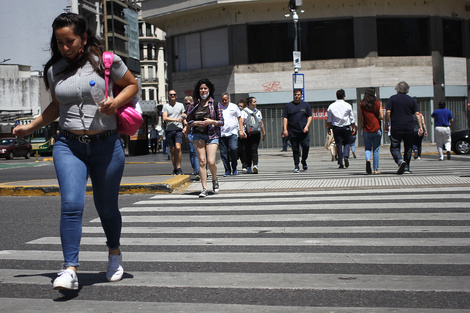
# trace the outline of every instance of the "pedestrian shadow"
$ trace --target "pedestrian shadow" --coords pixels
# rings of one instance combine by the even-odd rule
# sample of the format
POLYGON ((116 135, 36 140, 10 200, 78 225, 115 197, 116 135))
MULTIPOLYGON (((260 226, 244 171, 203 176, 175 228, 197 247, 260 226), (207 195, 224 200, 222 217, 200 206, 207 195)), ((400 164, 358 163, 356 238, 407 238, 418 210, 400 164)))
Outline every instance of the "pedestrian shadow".
MULTIPOLYGON (((82 288, 86 286, 92 286, 96 284, 101 284, 105 283, 109 284, 113 284, 112 282, 108 282, 106 278, 106 272, 92 273, 82 273, 78 272, 79 284, 79 290, 58 290, 61 296, 57 298, 53 299, 53 301, 60 302, 68 301, 78 297, 79 294, 82 288)), ((17 278, 32 277, 36 277, 40 276, 50 278, 51 287, 54 280, 57 276, 56 272, 51 273, 45 273, 28 275, 24 274, 20 275, 13 276, 17 278)), ((122 280, 135 278, 132 274, 124 272, 122 280)))

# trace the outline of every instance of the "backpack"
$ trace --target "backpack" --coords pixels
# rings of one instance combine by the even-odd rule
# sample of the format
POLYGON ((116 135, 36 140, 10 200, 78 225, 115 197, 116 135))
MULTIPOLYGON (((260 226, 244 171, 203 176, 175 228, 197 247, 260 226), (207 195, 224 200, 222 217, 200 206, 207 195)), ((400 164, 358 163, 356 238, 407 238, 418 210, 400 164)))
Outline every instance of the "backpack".
POLYGON ((249 134, 247 135, 260 133, 261 129, 261 124, 255 113, 253 112, 250 113, 247 109, 244 109, 244 110, 247 114, 248 115, 246 121, 246 133, 249 134))

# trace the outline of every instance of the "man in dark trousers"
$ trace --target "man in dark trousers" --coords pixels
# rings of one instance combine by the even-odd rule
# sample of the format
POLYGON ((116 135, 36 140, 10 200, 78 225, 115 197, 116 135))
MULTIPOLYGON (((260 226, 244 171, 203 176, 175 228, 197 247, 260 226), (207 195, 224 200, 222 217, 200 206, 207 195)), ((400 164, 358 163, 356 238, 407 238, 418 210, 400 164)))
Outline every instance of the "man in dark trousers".
POLYGON ((301 163, 304 171, 308 169, 306 161, 308 157, 310 137, 309 134, 309 127, 313 120, 312 111, 310 105, 302 100, 302 89, 295 89, 293 94, 294 100, 286 105, 282 115, 283 121, 283 128, 282 137, 286 138, 290 141, 293 153, 294 163, 295 168, 293 173, 299 173, 300 171, 299 165, 300 157, 300 145, 302 149, 301 163))
POLYGON ((419 126, 418 135, 421 136, 423 132, 422 124, 422 120, 419 115, 418 106, 416 100, 408 95, 409 89, 409 85, 403 81, 396 85, 397 94, 390 97, 386 106, 385 125, 390 125, 391 140, 390 151, 395 161, 399 167, 397 174, 410 173, 410 164, 412 153, 412 147, 414 131, 414 120, 413 115, 416 115, 419 126), (402 157, 400 148, 402 140, 404 143, 404 152, 402 157))
POLYGON ((347 103, 345 100, 345 91, 341 89, 336 92, 337 100, 331 104, 328 108, 327 128, 333 130, 334 137, 337 149, 338 160, 339 168, 348 168, 349 164, 350 142, 349 144, 350 135, 354 135, 356 129, 354 116, 351 104, 347 103))

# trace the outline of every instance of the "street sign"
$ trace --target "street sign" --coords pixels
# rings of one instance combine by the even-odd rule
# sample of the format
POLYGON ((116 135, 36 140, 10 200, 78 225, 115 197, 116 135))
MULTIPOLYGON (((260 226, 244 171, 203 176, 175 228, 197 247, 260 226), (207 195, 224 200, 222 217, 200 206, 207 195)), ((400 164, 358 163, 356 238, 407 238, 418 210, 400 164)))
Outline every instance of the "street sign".
POLYGON ((293 51, 293 57, 294 65, 294 69, 300 69, 301 67, 301 52, 299 51, 293 51))
POLYGON ((304 74, 302 74, 294 73, 292 77, 293 79, 293 89, 302 89, 302 101, 304 101, 305 97, 304 86, 305 88, 304 79, 304 74))

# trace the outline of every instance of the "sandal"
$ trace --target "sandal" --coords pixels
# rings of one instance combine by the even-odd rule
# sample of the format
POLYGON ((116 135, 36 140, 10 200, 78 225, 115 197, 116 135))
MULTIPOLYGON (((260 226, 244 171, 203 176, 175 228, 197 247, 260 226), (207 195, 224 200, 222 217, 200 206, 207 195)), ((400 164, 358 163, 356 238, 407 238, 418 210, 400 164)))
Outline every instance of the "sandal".
POLYGON ((376 175, 381 173, 377 170, 374 170, 374 174, 376 175))

